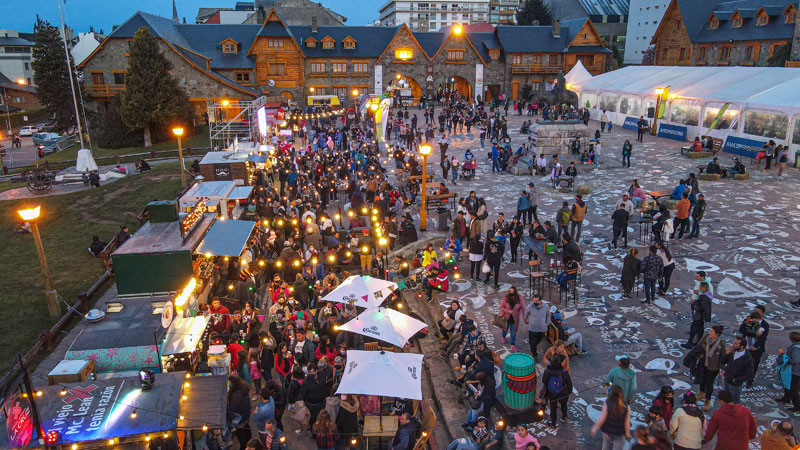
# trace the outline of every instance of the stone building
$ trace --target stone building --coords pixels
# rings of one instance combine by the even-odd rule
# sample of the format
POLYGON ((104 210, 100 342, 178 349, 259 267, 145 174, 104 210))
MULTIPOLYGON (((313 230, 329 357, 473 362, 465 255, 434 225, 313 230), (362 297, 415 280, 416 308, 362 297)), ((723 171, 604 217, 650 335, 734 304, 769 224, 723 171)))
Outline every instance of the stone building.
POLYGON ((347 106, 353 103, 352 93, 381 93, 398 75, 408 83, 415 104, 424 96, 432 96, 443 89, 454 89, 468 97, 490 100, 502 94, 517 98, 522 85, 529 84, 537 90, 552 82, 560 72, 567 73, 579 59, 592 74, 602 72, 608 52, 588 18, 557 22, 552 26, 500 26, 490 31, 472 32, 458 24, 436 32, 413 32, 404 24, 398 27, 380 27, 318 26, 315 17, 310 17, 311 26, 289 26, 278 11, 270 9, 261 25, 241 24, 181 24, 169 19, 139 12, 111 33, 78 68, 84 73, 85 89, 96 110, 123 90, 130 42, 138 28, 145 27, 159 40, 163 52, 173 64, 173 73, 199 113, 208 100, 252 99, 259 96, 288 99, 303 105, 307 95, 336 95, 347 106))
POLYGON ((701 2, 694 0, 672 0, 652 40, 656 50, 655 65, 670 65, 765 66, 777 47, 791 45, 797 24, 797 0, 759 0, 713 1, 701 2))
MULTIPOLYGON (((626 49, 630 4, 630 0, 544 0, 551 11, 552 16, 563 21, 578 18, 589 17, 598 33, 609 48, 615 49, 622 55, 626 49)), ((707 0, 694 0, 700 2, 707 0)))

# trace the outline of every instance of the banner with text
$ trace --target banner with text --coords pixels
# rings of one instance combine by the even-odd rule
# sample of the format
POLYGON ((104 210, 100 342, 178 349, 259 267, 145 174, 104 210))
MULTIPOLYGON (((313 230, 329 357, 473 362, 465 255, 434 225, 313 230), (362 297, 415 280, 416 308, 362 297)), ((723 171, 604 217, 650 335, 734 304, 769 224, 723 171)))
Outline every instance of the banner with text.
POLYGON ((683 126, 669 124, 663 123, 659 123, 658 136, 670 139, 682 141, 686 141, 687 131, 687 127, 683 126))
POLYGON ((622 126, 625 130, 626 129, 634 131, 638 131, 638 118, 634 117, 626 116, 622 126))
POLYGON ((732 136, 728 136, 722 150, 724 152, 746 157, 755 158, 758 152, 760 152, 763 146, 766 141, 761 141, 747 138, 732 136))

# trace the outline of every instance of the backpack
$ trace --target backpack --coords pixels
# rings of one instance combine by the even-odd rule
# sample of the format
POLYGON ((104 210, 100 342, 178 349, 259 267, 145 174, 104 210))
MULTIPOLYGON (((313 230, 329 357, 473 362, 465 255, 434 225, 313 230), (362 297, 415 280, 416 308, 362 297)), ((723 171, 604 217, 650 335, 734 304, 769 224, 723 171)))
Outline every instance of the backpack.
POLYGON ((564 372, 562 370, 562 374, 556 375, 551 376, 548 381, 547 386, 547 393, 560 394, 564 387, 563 377, 562 376, 564 372))
POLYGON ((561 213, 561 223, 563 224, 567 224, 570 222, 571 212, 568 210, 562 210, 561 213))

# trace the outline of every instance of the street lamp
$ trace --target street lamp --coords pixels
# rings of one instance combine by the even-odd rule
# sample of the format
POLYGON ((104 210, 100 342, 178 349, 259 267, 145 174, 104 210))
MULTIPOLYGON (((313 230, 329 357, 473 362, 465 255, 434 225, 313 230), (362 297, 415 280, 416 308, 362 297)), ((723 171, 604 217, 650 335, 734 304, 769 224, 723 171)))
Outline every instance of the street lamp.
POLYGON ((38 226, 38 221, 41 211, 41 205, 34 206, 18 210, 17 212, 22 219, 30 224, 39 261, 46 288, 46 299, 48 308, 51 318, 58 319, 61 314, 61 309, 58 303, 57 296, 51 277, 38 226))
POLYGON ((184 129, 181 127, 176 127, 172 129, 173 133, 177 138, 178 146, 178 150, 180 163, 181 181, 181 185, 183 188, 186 184, 186 178, 184 162, 182 151, 181 138, 184 133, 184 129))
POLYGON ((379 245, 383 248, 384 260, 384 273, 383 275, 385 278, 388 272, 388 251, 389 253, 388 244, 388 240, 384 237, 380 237, 379 240, 379 245))
POLYGON ((422 180, 421 207, 420 216, 421 221, 420 224, 420 231, 425 231, 427 224, 427 159, 431 152, 432 147, 428 144, 423 144, 419 146, 420 153, 423 157, 422 180))
POLYGON ((457 35, 461 35, 463 31, 463 27, 459 24, 458 24, 454 26, 453 32, 457 35))

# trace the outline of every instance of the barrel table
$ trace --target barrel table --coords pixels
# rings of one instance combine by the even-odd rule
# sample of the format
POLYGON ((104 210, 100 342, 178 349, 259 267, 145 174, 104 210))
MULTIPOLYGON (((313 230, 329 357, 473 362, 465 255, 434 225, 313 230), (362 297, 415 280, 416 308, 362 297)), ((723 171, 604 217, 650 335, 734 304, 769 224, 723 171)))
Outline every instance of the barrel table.
POLYGON ((504 401, 507 407, 514 409, 526 409, 533 405, 536 393, 536 371, 534 359, 529 354, 516 352, 507 356, 504 361, 503 387, 504 401))

